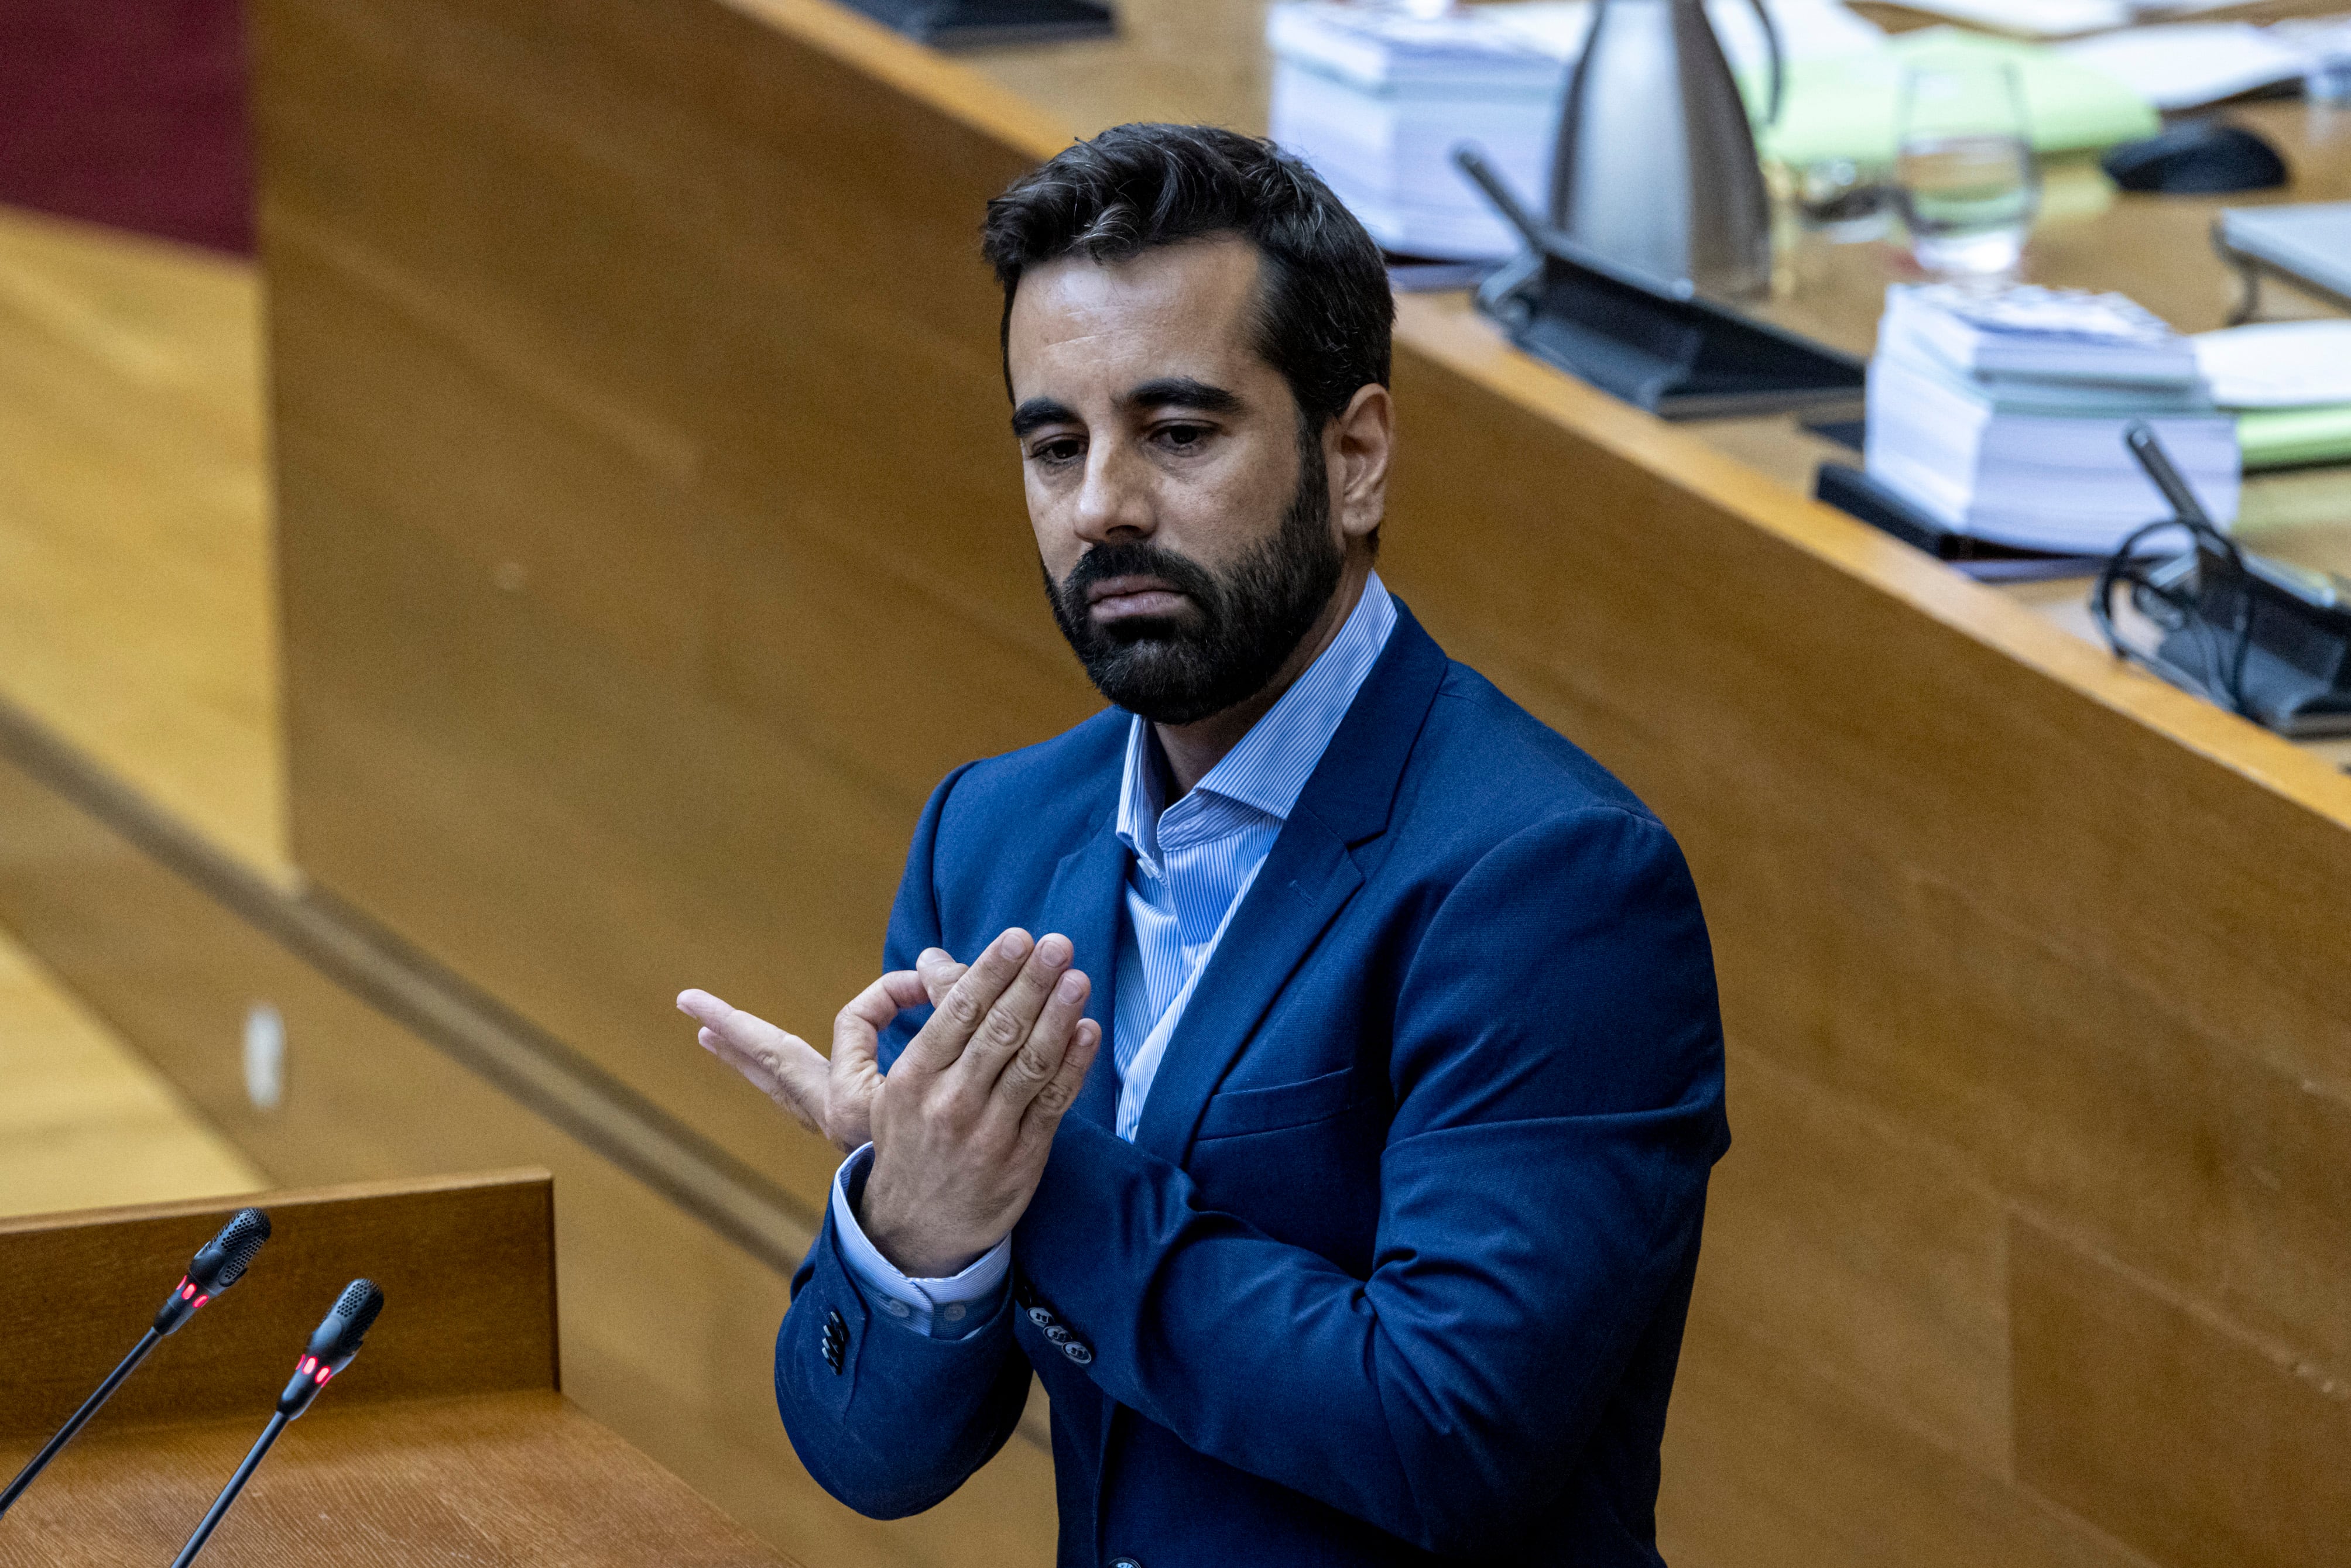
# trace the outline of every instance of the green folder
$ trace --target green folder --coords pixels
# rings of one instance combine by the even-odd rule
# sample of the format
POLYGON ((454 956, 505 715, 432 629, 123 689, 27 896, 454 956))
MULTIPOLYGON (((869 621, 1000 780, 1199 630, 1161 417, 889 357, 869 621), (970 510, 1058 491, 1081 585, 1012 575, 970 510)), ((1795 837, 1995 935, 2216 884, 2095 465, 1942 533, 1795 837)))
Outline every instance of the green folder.
MULTIPOLYGON (((1890 169, 1895 162, 1901 85, 1905 68, 2004 59, 2017 69, 2032 146, 2042 154, 2097 149, 2157 133, 2160 116, 2146 98, 2123 81, 2071 61, 2047 47, 1947 28, 1933 28, 1896 37, 1884 47, 1853 54, 1791 62, 1782 116, 1761 135, 1763 154, 1795 167, 1844 159, 1866 168, 1890 169)), ((1750 76, 1743 85, 1759 115, 1768 101, 1769 77, 1750 76)))
POLYGON ((2243 466, 2247 471, 2294 465, 2351 461, 2351 404, 2241 412, 2238 416, 2238 430, 2243 466))

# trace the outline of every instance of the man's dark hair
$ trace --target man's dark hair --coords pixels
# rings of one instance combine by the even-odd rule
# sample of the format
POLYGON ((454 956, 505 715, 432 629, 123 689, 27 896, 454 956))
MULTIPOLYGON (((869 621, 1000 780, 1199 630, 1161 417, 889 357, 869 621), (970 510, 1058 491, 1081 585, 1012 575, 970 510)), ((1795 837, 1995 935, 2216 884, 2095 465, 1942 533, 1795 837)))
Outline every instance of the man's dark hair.
POLYGON ((1381 255, 1364 227, 1307 166, 1272 143, 1209 126, 1135 123, 1115 127, 1065 150, 990 202, 983 228, 983 253, 1004 288, 1006 335, 1015 293, 1025 270, 1076 252, 1102 264, 1126 260, 1158 246, 1228 234, 1249 240, 1263 257, 1263 282, 1256 325, 1259 350, 1286 378, 1307 430, 1319 433, 1366 383, 1389 382, 1394 301, 1381 255))

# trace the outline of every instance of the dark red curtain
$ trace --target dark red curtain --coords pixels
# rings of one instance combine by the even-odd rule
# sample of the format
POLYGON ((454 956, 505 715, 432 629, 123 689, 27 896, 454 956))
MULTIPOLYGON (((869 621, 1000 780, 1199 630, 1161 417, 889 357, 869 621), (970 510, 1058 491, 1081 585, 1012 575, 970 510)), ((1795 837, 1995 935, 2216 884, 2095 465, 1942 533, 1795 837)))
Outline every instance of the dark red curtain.
POLYGON ((0 201, 132 229, 224 250, 249 254, 253 241, 253 193, 246 110, 246 68, 239 0, 0 0, 0 201))

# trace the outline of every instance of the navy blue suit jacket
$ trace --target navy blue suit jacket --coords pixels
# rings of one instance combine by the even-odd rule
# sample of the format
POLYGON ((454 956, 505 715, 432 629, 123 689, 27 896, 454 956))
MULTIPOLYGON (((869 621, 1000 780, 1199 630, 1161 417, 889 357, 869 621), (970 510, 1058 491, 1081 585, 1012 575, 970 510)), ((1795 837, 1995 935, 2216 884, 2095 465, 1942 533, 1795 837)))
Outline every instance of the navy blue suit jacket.
MULTIPOLYGON (((1149 1568, 1426 1563, 1441 1557, 1546 1564, 1652 1564, 1659 1446, 1696 1260, 1708 1169, 1728 1146, 1717 995, 1699 904, 1681 855, 1661 823, 1597 764, 1443 652, 1400 606, 1398 623, 1246 896, 1172 1040, 1133 1145, 1113 1134, 1115 1079, 1105 1044, 1012 1239, 1016 1296, 963 1340, 923 1337, 861 1296, 829 1224, 799 1271, 778 1344, 776 1391, 796 1451, 831 1494, 867 1515, 900 1517, 944 1500, 1002 1446, 1020 1417, 1033 1367, 1050 1396, 1064 1568, 1132 1559, 1149 1568)), ((1126 852, 1113 831, 1128 716, 1112 710, 1047 743, 958 770, 936 789, 918 825, 886 944, 893 969, 935 944, 967 959, 1008 925, 1070 935, 1107 1036, 1126 852)), ((883 1041, 888 1061, 925 1015, 908 1014, 883 1041)))

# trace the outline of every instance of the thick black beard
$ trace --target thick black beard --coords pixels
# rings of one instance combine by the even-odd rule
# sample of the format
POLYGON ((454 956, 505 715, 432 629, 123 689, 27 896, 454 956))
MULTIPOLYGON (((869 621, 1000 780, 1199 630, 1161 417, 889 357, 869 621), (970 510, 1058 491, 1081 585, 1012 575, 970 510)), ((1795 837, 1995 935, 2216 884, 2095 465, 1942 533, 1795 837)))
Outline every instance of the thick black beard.
POLYGON ((1278 531, 1253 549, 1222 580, 1186 557, 1148 543, 1105 543, 1092 547, 1060 585, 1045 571, 1045 585, 1055 620, 1094 685, 1110 702, 1156 724, 1186 725, 1224 711, 1262 691, 1311 628, 1339 586, 1344 565, 1344 549, 1331 532, 1327 474, 1319 441, 1301 430, 1301 481, 1278 531), (1190 600, 1190 612, 1098 627, 1089 613, 1088 590, 1098 581, 1128 575, 1158 577, 1190 600))

